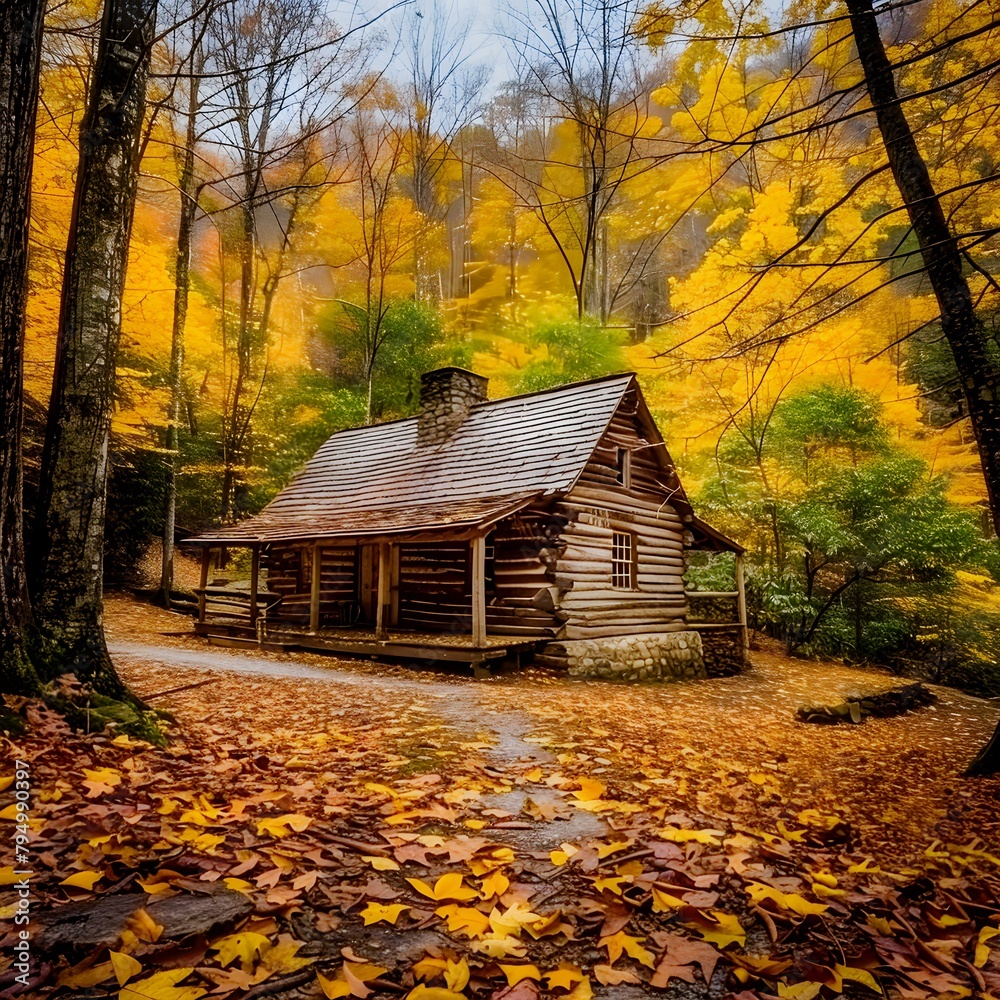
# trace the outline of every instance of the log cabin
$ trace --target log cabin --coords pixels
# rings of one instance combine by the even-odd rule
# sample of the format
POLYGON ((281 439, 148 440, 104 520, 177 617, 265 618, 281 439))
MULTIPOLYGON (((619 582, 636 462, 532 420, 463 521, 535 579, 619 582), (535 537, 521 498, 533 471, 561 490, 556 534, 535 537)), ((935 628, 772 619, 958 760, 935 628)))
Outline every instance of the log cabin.
POLYGON ((414 661, 456 661, 469 664, 477 674, 500 662, 534 662, 567 669, 571 675, 629 679, 679 679, 740 669, 747 637, 741 547, 695 516, 633 372, 618 374, 508 398, 488 399, 485 377, 452 366, 423 374, 417 416, 334 433, 293 480, 258 515, 187 540, 202 551, 196 630, 218 644, 301 648, 414 661), (693 596, 685 590, 684 572, 691 552, 700 550, 735 554, 734 590, 693 596), (249 581, 209 580, 213 564, 223 566, 237 548, 249 549, 249 581), (711 621, 693 621, 692 604, 706 600, 732 609, 711 621))

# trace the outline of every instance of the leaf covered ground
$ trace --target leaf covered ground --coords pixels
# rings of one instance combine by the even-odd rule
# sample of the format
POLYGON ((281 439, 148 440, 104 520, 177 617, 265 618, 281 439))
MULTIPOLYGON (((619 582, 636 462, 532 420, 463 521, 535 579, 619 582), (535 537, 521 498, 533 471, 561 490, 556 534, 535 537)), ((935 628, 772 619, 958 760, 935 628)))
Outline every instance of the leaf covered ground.
MULTIPOLYGON (((753 670, 740 677, 666 686, 572 682, 534 670, 477 682, 458 676, 312 656, 261 655, 215 649, 185 635, 189 620, 122 599, 109 601, 109 634, 118 665, 136 691, 176 717, 166 750, 114 734, 73 734, 56 717, 32 705, 30 733, 7 740, 4 755, 31 763, 34 973, 26 991, 15 982, 10 937, 0 943, 2 989, 35 995, 192 1000, 199 996, 396 997, 418 1000, 752 997, 1000 997, 1000 781, 956 777, 995 726, 997 706, 939 687, 937 704, 903 716, 851 726, 811 726, 794 720, 795 708, 893 685, 888 675, 755 652, 753 670)), ((10 922, 17 898, 0 886, 0 913, 10 922)), ((14 817, 10 787, 0 793, 0 817, 14 817)), ((0 868, 0 881, 13 884, 13 870, 0 868)))

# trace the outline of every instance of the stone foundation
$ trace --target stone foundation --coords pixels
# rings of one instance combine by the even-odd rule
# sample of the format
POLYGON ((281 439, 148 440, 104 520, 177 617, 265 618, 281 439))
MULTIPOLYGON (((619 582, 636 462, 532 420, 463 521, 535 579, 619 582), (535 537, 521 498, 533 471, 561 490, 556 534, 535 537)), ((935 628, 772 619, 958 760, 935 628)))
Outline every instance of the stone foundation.
POLYGON ((697 631, 677 631, 657 634, 619 636, 595 639, 565 640, 548 643, 536 659, 537 663, 565 668, 570 676, 576 678, 597 678, 621 681, 654 681, 667 682, 707 677, 702 654, 702 639, 697 631))
POLYGON ((718 627, 706 628, 700 632, 702 654, 707 677, 720 677, 733 676, 742 672, 746 666, 746 659, 743 630, 738 624, 722 628, 718 627))

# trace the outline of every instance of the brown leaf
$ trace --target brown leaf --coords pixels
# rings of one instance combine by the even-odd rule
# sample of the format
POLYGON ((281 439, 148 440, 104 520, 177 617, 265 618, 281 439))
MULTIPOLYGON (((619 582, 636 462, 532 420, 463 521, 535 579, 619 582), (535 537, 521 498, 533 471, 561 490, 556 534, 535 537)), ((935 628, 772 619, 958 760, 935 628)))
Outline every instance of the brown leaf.
POLYGON ((694 940, 678 934, 667 932, 658 932, 652 936, 654 941, 664 949, 650 982, 654 987, 665 988, 670 978, 679 978, 694 983, 694 973, 691 966, 695 964, 699 966, 706 984, 710 982, 715 966, 721 956, 715 948, 706 942, 694 940))

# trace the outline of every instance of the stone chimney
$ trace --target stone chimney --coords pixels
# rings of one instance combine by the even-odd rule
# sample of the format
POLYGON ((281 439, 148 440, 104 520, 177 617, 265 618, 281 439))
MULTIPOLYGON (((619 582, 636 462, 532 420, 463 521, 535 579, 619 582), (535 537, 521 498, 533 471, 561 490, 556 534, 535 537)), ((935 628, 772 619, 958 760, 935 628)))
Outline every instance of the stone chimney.
POLYGON ((475 404, 486 400, 487 378, 459 367, 446 367, 421 374, 420 411, 418 417, 417 445, 422 448, 441 444, 451 437, 464 421, 475 404))

